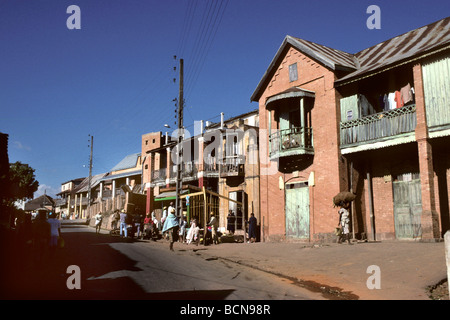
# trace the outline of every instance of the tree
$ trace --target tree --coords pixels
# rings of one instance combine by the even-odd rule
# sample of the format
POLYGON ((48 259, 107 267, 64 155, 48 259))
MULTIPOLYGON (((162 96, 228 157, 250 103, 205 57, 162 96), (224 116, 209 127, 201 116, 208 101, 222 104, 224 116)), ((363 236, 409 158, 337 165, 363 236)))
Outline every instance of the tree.
POLYGON ((17 162, 10 164, 10 173, 9 171, 12 192, 11 197, 14 201, 21 200, 33 199, 34 192, 38 191, 39 182, 35 180, 35 169, 31 168, 28 164, 23 164, 18 161, 17 162))
POLYGON ((1 215, 0 219, 7 219, 11 220, 16 214, 17 209, 14 204, 16 201, 21 200, 33 199, 34 192, 36 192, 40 183, 35 180, 34 169, 27 164, 23 164, 19 161, 14 163, 10 163, 9 169, 9 173, 4 180, 6 184, 5 193, 6 193, 0 201, 0 211, 1 215))

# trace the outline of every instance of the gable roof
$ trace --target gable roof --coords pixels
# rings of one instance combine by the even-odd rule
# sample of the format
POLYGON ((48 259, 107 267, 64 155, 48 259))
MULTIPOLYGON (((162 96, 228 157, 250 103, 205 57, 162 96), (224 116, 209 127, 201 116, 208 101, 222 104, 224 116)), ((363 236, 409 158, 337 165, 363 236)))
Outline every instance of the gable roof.
POLYGON ((39 208, 46 206, 54 206, 54 202, 53 198, 45 194, 36 198, 25 203, 24 210, 27 211, 33 211, 39 208))
POLYGON ((393 38, 361 51, 355 54, 348 53, 321 45, 305 40, 288 36, 287 35, 251 97, 251 101, 258 101, 262 94, 262 92, 276 70, 276 67, 284 56, 286 47, 291 46, 319 62, 324 66, 332 70, 342 70, 350 72, 335 82, 337 86, 359 79, 362 76, 366 76, 393 66, 412 58, 441 50, 450 48, 450 16, 443 19, 393 38))
POLYGON ((141 153, 136 153, 128 155, 124 158, 115 166, 111 169, 111 172, 116 171, 134 168, 136 167, 138 159, 141 155, 141 153))
POLYGON ((258 101, 262 93, 261 92, 265 87, 272 77, 276 70, 276 68, 284 56, 285 49, 291 46, 314 59, 326 67, 333 70, 340 70, 353 71, 357 69, 357 62, 352 54, 302 39, 297 38, 287 35, 269 66, 251 97, 251 101, 258 101))

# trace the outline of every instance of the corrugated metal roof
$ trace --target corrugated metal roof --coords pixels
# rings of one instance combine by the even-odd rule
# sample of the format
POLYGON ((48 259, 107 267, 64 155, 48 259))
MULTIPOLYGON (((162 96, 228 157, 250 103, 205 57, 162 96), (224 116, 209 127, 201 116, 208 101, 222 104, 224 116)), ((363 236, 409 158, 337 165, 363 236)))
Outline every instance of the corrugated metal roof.
POLYGON ((450 17, 443 19, 428 25, 411 31, 388 40, 369 48, 355 54, 355 58, 359 61, 360 66, 357 71, 351 73, 336 81, 337 85, 359 77, 379 70, 416 56, 450 45, 450 17))
POLYGON ((450 46, 450 17, 448 17, 423 27, 408 32, 361 51, 355 54, 348 53, 302 39, 297 38, 287 35, 251 97, 251 101, 258 101, 262 93, 273 74, 280 60, 284 57, 283 53, 286 47, 290 45, 327 67, 333 70, 346 70, 351 72, 335 82, 338 86, 394 65, 414 57, 446 47, 450 46))
MULTIPOLYGON (((77 188, 76 193, 88 192, 89 177, 88 177, 83 180, 83 181, 77 188)), ((109 173, 103 173, 101 174, 95 175, 91 177, 91 188, 93 188, 99 183, 101 179, 107 175, 109 173)))
POLYGON ((142 174, 142 170, 138 169, 139 170, 135 170, 117 174, 113 175, 109 175, 102 178, 98 181, 107 181, 122 178, 131 176, 140 175, 142 174))
POLYGON ((134 153, 136 154, 131 154, 127 156, 119 162, 116 166, 111 169, 111 171, 116 171, 128 169, 136 167, 138 158, 141 156, 141 153, 134 153))

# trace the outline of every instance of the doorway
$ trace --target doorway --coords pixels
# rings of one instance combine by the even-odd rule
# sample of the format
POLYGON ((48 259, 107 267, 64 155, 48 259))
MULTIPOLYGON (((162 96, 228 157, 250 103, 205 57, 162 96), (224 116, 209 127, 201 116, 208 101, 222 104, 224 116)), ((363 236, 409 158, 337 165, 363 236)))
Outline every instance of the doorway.
POLYGON ((310 214, 309 209, 309 188, 307 182, 300 182, 296 183, 287 183, 285 189, 285 193, 286 233, 286 238, 305 239, 309 239, 310 220, 309 219, 310 214))
POLYGON ((418 173, 410 173, 399 175, 393 183, 394 211, 395 228, 396 238, 399 239, 414 239, 422 236, 421 223, 422 206, 421 195, 421 188, 420 177, 418 173))

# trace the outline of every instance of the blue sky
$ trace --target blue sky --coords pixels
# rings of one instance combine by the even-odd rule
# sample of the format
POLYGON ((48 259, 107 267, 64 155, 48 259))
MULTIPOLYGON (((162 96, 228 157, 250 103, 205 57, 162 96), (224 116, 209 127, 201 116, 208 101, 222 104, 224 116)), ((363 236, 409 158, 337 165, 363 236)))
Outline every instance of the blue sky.
POLYGON ((286 35, 291 35, 351 53, 355 53, 383 41, 449 16, 450 2, 445 0, 412 1, 342 0, 291 1, 287 0, 172 0, 166 1, 133 0, 0 0, 0 131, 9 134, 9 162, 21 161, 34 168, 41 188, 35 196, 46 193, 53 196, 58 192, 62 182, 89 175, 89 134, 94 136, 93 174, 107 172, 128 154, 140 152, 142 134, 157 131, 165 131, 164 124, 174 125, 175 106, 172 100, 178 96, 178 82, 172 80, 178 77, 178 61, 174 60, 174 55, 185 60, 185 104, 184 123, 190 129, 195 120, 220 120, 220 112, 225 112, 226 118, 256 109, 258 105, 249 101, 253 92, 286 35), (369 30, 365 24, 370 15, 365 12, 370 5, 378 5, 381 10, 381 30, 369 30), (69 30, 65 23, 71 15, 65 12, 70 5, 77 5, 81 12, 81 30, 69 30))

